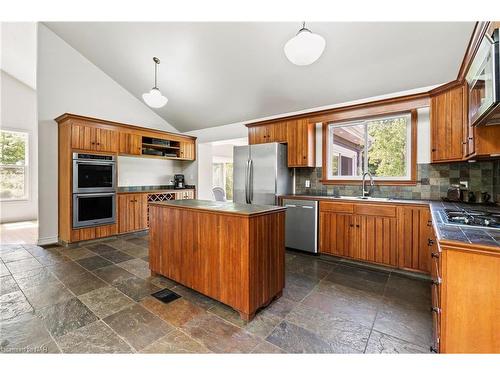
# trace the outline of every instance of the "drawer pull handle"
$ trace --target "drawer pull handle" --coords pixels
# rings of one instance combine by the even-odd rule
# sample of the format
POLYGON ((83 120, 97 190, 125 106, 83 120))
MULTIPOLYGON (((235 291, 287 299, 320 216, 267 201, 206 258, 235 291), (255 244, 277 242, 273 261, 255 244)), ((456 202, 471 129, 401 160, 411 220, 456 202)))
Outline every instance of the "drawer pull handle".
POLYGON ((441 309, 438 307, 431 307, 430 311, 431 309, 431 313, 432 312, 439 314, 441 313, 441 309))
POLYGON ((434 243, 434 241, 433 240, 429 238, 428 241, 428 246, 432 246, 434 243))
POLYGON ((436 278, 438 279, 433 279, 432 282, 433 285, 440 285, 442 282, 440 277, 436 278))
POLYGON ((437 252, 432 252, 431 255, 432 258, 439 258, 440 256, 441 255, 437 252))

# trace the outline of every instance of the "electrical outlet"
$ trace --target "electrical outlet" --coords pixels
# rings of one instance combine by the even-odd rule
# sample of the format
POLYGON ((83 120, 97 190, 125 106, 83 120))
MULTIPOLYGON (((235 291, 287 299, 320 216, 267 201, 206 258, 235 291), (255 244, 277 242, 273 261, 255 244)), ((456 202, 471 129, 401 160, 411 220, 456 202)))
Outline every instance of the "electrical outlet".
POLYGON ((310 180, 305 180, 305 186, 306 188, 310 188, 310 180))

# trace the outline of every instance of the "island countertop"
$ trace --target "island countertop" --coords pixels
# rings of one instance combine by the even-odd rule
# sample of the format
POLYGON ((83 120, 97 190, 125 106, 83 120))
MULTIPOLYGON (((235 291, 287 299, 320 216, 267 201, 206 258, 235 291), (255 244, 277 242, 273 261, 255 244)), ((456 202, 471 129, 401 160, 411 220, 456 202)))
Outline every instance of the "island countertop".
POLYGON ((281 206, 247 204, 230 202, 226 202, 203 200, 190 199, 186 200, 179 200, 156 202, 149 203, 149 205, 166 206, 194 210, 212 211, 215 212, 236 215, 249 216, 253 216, 277 212, 286 210, 286 208, 281 206))

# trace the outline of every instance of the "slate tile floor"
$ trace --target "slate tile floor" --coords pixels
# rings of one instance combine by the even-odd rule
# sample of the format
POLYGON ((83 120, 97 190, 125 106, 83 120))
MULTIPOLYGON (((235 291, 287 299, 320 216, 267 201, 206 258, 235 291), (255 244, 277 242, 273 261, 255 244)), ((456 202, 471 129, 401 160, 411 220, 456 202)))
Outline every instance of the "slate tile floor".
POLYGON ((0 352, 127 353, 338 353, 427 353, 431 340, 430 288, 428 282, 385 271, 362 268, 332 258, 325 259, 293 252, 286 253, 286 287, 282 297, 258 313, 252 322, 246 323, 230 308, 163 277, 150 277, 147 262, 148 235, 138 234, 68 248, 58 247, 43 248, 33 245, 1 245, 0 250, 0 352), (163 288, 170 288, 183 297, 165 305, 149 295, 163 288))

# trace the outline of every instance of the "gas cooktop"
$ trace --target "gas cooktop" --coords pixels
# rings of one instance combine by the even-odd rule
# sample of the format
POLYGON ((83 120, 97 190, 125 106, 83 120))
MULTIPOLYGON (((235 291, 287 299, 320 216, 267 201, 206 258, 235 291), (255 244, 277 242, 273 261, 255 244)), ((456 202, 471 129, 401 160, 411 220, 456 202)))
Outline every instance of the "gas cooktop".
POLYGON ((489 228, 500 229, 500 213, 485 211, 481 210, 465 209, 445 209, 444 212, 446 217, 446 221, 451 224, 464 225, 476 227, 484 227, 489 228))

